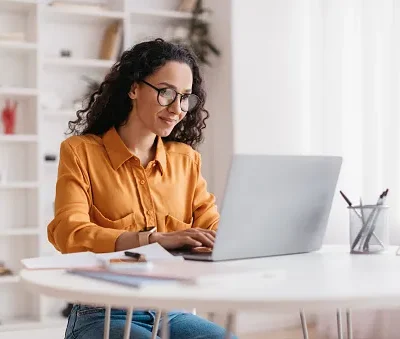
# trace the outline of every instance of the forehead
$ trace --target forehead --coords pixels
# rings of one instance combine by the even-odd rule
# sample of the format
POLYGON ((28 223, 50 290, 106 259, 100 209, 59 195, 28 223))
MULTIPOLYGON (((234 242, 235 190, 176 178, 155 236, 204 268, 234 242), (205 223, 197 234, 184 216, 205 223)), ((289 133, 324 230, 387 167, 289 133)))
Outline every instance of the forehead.
POLYGON ((174 61, 170 61, 160 68, 149 77, 153 82, 159 83, 163 82, 167 82, 175 86, 179 89, 190 89, 192 86, 193 78, 192 71, 189 65, 185 63, 178 62, 174 61))

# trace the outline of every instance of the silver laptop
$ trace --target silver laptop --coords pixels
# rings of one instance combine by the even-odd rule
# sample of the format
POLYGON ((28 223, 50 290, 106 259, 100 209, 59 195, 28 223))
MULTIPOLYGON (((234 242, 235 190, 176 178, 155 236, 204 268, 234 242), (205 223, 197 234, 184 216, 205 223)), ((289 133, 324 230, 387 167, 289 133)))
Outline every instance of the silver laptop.
POLYGON ((263 155, 243 155, 237 154, 233 156, 223 201, 219 226, 212 253, 180 253, 186 260, 219 261, 301 253, 313 251, 320 249, 322 245, 340 170, 342 162, 342 157, 326 156, 285 156, 263 155))

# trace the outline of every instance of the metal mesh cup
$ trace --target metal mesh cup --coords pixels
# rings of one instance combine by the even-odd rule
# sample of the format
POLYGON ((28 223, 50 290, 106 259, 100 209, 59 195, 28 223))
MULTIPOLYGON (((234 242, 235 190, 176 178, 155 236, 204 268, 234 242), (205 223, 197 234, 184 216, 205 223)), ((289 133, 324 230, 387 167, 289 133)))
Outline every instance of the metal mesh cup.
POLYGON ((358 253, 363 254, 378 253, 387 250, 389 244, 388 211, 389 207, 386 205, 363 205, 362 207, 356 206, 348 207, 349 211, 350 233, 350 239, 351 253, 358 253))

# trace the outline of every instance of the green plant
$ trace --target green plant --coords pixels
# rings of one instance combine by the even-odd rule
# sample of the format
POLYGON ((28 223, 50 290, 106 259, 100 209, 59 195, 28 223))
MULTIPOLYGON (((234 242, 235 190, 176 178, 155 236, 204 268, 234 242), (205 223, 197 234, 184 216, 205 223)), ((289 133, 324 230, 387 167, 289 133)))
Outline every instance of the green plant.
POLYGON ((211 13, 211 10, 203 7, 203 0, 198 0, 192 13, 193 15, 192 20, 191 18, 187 36, 182 38, 174 38, 170 41, 184 45, 187 47, 192 49, 199 59, 202 64, 211 65, 208 57, 210 53, 220 57, 220 50, 211 42, 209 27, 209 23, 204 20, 204 15, 211 13))

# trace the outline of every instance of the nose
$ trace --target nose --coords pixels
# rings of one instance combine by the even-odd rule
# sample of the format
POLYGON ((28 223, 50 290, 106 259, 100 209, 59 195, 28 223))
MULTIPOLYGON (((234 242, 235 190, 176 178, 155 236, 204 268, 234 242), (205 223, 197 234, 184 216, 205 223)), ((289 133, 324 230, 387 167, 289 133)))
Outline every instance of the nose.
POLYGON ((168 110, 172 113, 176 115, 180 115, 182 113, 180 101, 180 96, 178 95, 175 100, 168 108, 168 110))

